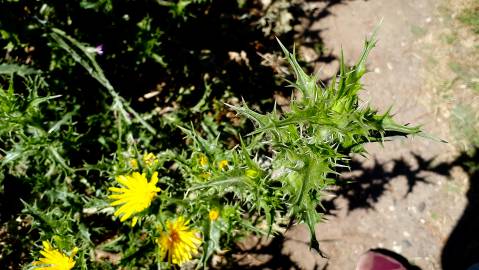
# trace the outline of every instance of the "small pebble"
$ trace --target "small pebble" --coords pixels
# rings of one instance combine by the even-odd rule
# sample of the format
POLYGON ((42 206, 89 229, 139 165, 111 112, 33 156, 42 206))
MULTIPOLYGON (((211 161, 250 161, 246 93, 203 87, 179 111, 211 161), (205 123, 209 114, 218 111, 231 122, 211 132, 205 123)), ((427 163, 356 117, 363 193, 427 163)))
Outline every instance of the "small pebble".
POLYGON ((406 248, 408 248, 412 246, 412 243, 411 242, 407 240, 403 240, 402 243, 406 248))
POLYGON ((425 202, 421 202, 418 206, 418 210, 421 212, 423 212, 424 211, 426 207, 426 203, 425 202))
POLYGON ((393 242, 392 250, 397 253, 401 253, 402 251, 402 246, 397 244, 396 242, 393 242))

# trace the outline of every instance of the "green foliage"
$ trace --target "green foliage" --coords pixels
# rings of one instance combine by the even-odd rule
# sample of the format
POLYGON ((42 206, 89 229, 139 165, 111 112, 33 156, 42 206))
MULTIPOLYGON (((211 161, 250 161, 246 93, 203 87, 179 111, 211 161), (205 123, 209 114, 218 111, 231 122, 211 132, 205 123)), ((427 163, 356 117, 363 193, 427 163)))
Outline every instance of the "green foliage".
POLYGON ((311 230, 311 247, 319 249, 313 226, 322 219, 316 207, 321 204, 322 192, 335 184, 339 167, 346 167, 351 153, 365 154, 364 143, 383 141, 388 136, 418 134, 419 128, 396 124, 389 112, 382 114, 360 102, 357 94, 362 88, 360 80, 366 71, 366 59, 375 42, 373 38, 367 41, 363 53, 355 66, 347 68, 342 58, 339 73, 327 87, 305 72, 292 53, 280 45, 297 79, 289 84, 294 88, 288 111, 263 113, 277 81, 270 68, 262 67, 255 47, 268 49, 274 41, 273 34, 290 34, 293 18, 293 2, 276 1, 262 10, 264 17, 257 17, 247 10, 257 5, 249 1, 216 2, 207 0, 140 1, 83 0, 73 3, 8 1, 0 5, 9 12, 0 14, 1 45, 5 58, 0 67, 0 224, 1 268, 33 268, 32 261, 38 260, 41 241, 48 241, 67 255, 77 246, 80 250, 75 256, 75 267, 81 269, 123 269, 170 268, 172 263, 161 257, 157 240, 165 233, 168 222, 183 216, 191 222, 188 226, 201 234, 202 243, 192 264, 207 266, 212 255, 227 250, 243 237, 253 234, 268 236, 277 233, 296 223, 306 223, 311 230), (112 206, 111 187, 118 187, 120 178, 141 171, 148 180, 158 173, 159 180, 156 186, 161 189, 145 207, 135 212, 138 222, 133 228, 129 219, 123 224, 115 213, 120 206, 112 206), (241 59, 232 61, 230 54, 236 51, 241 59), (239 95, 247 101, 238 102, 239 95))
POLYGON ((131 125, 131 122, 129 114, 133 115, 135 119, 139 121, 147 130, 154 134, 157 132, 139 116, 137 112, 132 109, 121 96, 120 97, 109 81, 105 76, 102 69, 99 66, 94 57, 94 54, 88 52, 88 48, 83 45, 79 42, 65 34, 63 31, 62 31, 53 27, 51 35, 53 39, 57 42, 59 46, 69 53, 75 61, 82 65, 89 73, 95 79, 106 89, 113 99, 113 104, 111 105, 111 109, 118 112, 122 117, 122 120, 131 125))
POLYGON ((471 6, 467 8, 459 15, 458 19, 463 23, 467 25, 471 28, 474 33, 479 34, 479 1, 477 0, 473 0, 471 6))
MULTIPOLYGON (((17 176, 26 175, 28 170, 32 167, 41 167, 46 166, 49 170, 45 172, 47 176, 64 175, 72 171, 68 163, 68 158, 64 159, 64 144, 74 144, 78 136, 72 128, 72 116, 74 112, 65 113, 62 118, 58 120, 48 121, 45 116, 47 104, 56 98, 60 98, 60 96, 39 97, 38 93, 39 89, 46 87, 45 81, 39 76, 25 78, 25 83, 27 94, 26 98, 14 92, 13 79, 13 74, 11 78, 8 89, 0 89, 0 105, 1 109, 0 138, 2 157, 1 167, 7 166, 10 174, 17 176)), ((50 109, 50 113, 60 115, 62 112, 50 109)), ((21 73, 22 67, 18 67, 21 73)))
MULTIPOLYGON (((206 0, 156 1, 131 1, 85 0, 67 3, 52 1, 35 2, 15 1, 2 3, 1 9, 12 11, 0 14, 0 46, 6 62, 26 63, 54 75, 55 80, 48 82, 54 87, 58 87, 64 96, 74 96, 78 89, 90 95, 97 95, 98 90, 86 76, 85 72, 77 69, 71 56, 50 32, 52 28, 60 29, 81 41, 87 52, 99 62, 118 93, 136 106, 157 107, 170 107, 175 103, 189 107, 199 101, 204 91, 203 84, 206 77, 213 91, 211 97, 222 101, 225 92, 237 92, 244 96, 257 96, 258 92, 248 91, 249 85, 256 85, 262 92, 269 91, 275 84, 271 70, 260 65, 261 59, 256 48, 270 48, 276 33, 265 35, 255 24, 262 16, 249 14, 248 9, 257 8, 256 0, 241 5, 235 1, 221 2, 206 0), (229 57, 227 53, 245 51, 251 68, 235 63, 229 57), (159 92, 156 97, 140 102, 136 101, 155 90, 159 92)), ((187 120, 199 121, 199 115, 189 115, 187 120)), ((271 98, 263 93, 260 99, 271 98)), ((77 103, 86 102, 78 98, 77 103)), ((262 49, 261 53, 268 52, 262 49)))
MULTIPOLYGON (((368 54, 375 45, 374 37, 366 41, 365 48, 356 65, 350 68, 346 67, 342 58, 338 77, 333 79, 329 86, 323 88, 314 76, 308 76, 299 65, 294 54, 289 53, 284 46, 280 43, 287 58, 294 71, 296 81, 290 85, 299 91, 299 97, 292 97, 289 111, 281 114, 275 110, 265 115, 254 112, 247 106, 231 106, 234 110, 254 121, 257 127, 251 134, 261 137, 262 144, 271 148, 274 154, 271 158, 270 181, 277 181, 279 187, 265 193, 277 195, 277 202, 282 198, 287 198, 286 203, 282 208, 287 210, 289 216, 307 224, 310 229, 311 237, 311 244, 315 244, 314 248, 319 249, 314 233, 314 226, 320 219, 320 215, 316 211, 315 206, 320 204, 322 191, 329 186, 334 184, 338 166, 347 166, 347 159, 351 153, 365 153, 364 144, 370 142, 382 142, 386 136, 397 135, 419 134, 420 129, 416 127, 410 127, 396 124, 389 113, 379 114, 368 106, 359 104, 357 93, 362 88, 360 80, 366 70, 365 63, 368 54)), ((264 187, 273 187, 277 185, 269 183, 264 187)))
POLYGON ((461 148, 470 154, 473 155, 477 148, 479 148, 479 137, 477 136, 479 129, 479 115, 471 106, 463 105, 457 105, 454 109, 452 115, 451 121, 452 127, 453 132, 457 139, 461 144, 461 148))
MULTIPOLYGON (((22 218, 17 219, 30 230, 30 235, 38 233, 45 239, 53 239, 59 246, 64 248, 76 245, 83 247, 84 251, 79 254, 79 262, 83 262, 89 235, 87 228, 79 220, 78 216, 73 218, 71 209, 77 209, 83 203, 80 197, 72 191, 71 176, 75 176, 75 170, 70 166, 71 153, 79 150, 75 146, 80 136, 75 130, 73 119, 77 111, 64 112, 61 105, 65 103, 60 96, 50 96, 42 97, 39 93, 44 92, 48 85, 42 77, 32 70, 26 71, 25 67, 10 65, 8 69, 9 73, 8 89, 0 88, 0 143, 2 176, 0 177, 1 191, 11 209, 17 208, 19 204, 24 203, 22 218), (22 87, 14 87, 14 73, 24 77, 19 82, 23 83, 23 91, 19 91, 22 87), (21 200, 20 195, 25 199, 39 198, 32 206, 21 200), (28 196, 23 189, 18 193, 9 194, 20 186, 29 191, 28 196)), ((2 248, 7 260, 11 257, 19 256, 17 249, 26 243, 10 246, 8 244, 2 248)), ((15 228, 6 225, 6 235, 15 233, 15 228)), ((33 241, 30 237, 24 235, 20 241, 33 241)), ((2 215, 7 215, 11 212, 2 210, 2 215)))
MULTIPOLYGON (((4 177, 22 177, 30 180, 29 186, 34 191, 23 204, 22 219, 27 220, 31 231, 38 235, 24 241, 50 241, 63 252, 70 252, 75 246, 81 249, 76 256, 76 266, 82 269, 108 269, 112 267, 136 268, 156 265, 167 268, 172 266, 160 256, 157 240, 163 232, 167 221, 182 217, 191 221, 190 226, 202 234, 201 258, 193 262, 199 266, 206 265, 213 254, 226 248, 250 233, 265 235, 275 234, 296 223, 307 223, 311 233, 311 247, 320 250, 314 232, 314 225, 322 219, 316 207, 321 204, 323 191, 334 184, 340 167, 347 166, 350 153, 365 154, 364 144, 371 142, 382 142, 385 138, 396 135, 419 134, 419 128, 396 124, 388 111, 382 115, 365 104, 361 104, 357 94, 362 88, 360 79, 366 72, 366 58, 375 44, 374 37, 366 41, 362 56, 353 67, 346 67, 342 58, 339 73, 328 86, 321 85, 314 76, 307 75, 297 61, 295 55, 280 44, 297 80, 289 84, 296 90, 292 94, 290 110, 280 113, 275 107, 271 113, 261 114, 245 104, 228 106, 254 123, 253 131, 233 147, 221 140, 221 133, 207 114, 201 123, 202 135, 194 126, 178 125, 181 132, 186 135, 186 145, 180 149, 166 144, 155 147, 156 155, 148 154, 152 138, 173 130, 171 125, 164 126, 158 133, 148 122, 148 114, 137 114, 115 90, 86 46, 57 29, 52 29, 51 37, 79 64, 104 87, 111 99, 111 116, 89 121, 102 122, 103 132, 95 138, 111 152, 105 152, 93 163, 73 161, 73 157, 86 143, 74 120, 81 108, 76 107, 65 113, 63 96, 39 96, 39 91, 49 86, 41 76, 23 66, 4 66, 4 73, 8 74, 8 89, 0 89, 2 117, 0 139, 3 156, 1 166, 8 169, 4 177), (113 214, 108 188, 116 185, 114 179, 136 171, 143 172, 148 180, 158 172, 160 191, 147 208, 134 214, 140 218, 137 227, 123 226, 113 214), (25 93, 18 92, 14 86, 15 77, 24 82, 25 93), (117 146, 112 148, 106 140, 106 135, 117 146), (99 254, 107 254, 109 259, 98 259, 99 254), (211 211, 217 211, 217 217, 210 218, 211 211)), ((192 110, 204 113, 208 90, 192 110)))

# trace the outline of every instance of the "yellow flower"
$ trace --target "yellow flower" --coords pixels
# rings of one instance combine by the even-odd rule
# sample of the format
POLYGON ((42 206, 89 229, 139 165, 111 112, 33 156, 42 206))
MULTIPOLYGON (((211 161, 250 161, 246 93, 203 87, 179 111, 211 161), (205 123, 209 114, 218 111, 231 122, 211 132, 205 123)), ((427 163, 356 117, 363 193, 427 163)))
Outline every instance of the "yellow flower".
POLYGON ((158 162, 158 160, 156 156, 152 153, 145 153, 142 158, 144 163, 148 166, 151 166, 158 162))
MULTIPOLYGON (((144 165, 149 166, 155 165, 158 161, 157 157, 152 153, 150 153, 146 152, 142 157, 142 162, 143 160, 144 165)), ((130 162, 130 166, 135 170, 139 168, 137 159, 132 159, 128 162, 130 162)))
POLYGON ((131 159, 130 162, 130 166, 134 169, 138 169, 138 161, 135 159, 131 159))
POLYGON ((221 160, 218 165, 218 168, 221 170, 227 169, 228 167, 228 161, 226 160, 221 160))
POLYGON ((43 241, 43 250, 39 252, 43 257, 37 261, 33 262, 33 265, 38 265, 39 267, 34 269, 43 270, 69 270, 73 268, 75 264, 75 262, 73 258, 77 252, 79 248, 74 248, 70 255, 70 257, 56 249, 54 249, 48 241, 43 241))
POLYGON ((200 177, 204 179, 207 179, 211 177, 211 173, 209 172, 204 172, 200 174, 200 177))
POLYGON ((160 257, 164 259, 167 254, 168 258, 168 262, 175 264, 180 265, 192 259, 192 256, 198 252, 198 246, 202 243, 201 238, 197 236, 198 231, 189 229, 188 224, 189 222, 184 220, 184 218, 180 216, 174 221, 167 221, 165 231, 161 232, 160 236, 155 240, 159 246, 160 257))
POLYGON ((214 221, 218 219, 219 215, 219 211, 216 209, 212 209, 211 211, 210 209, 209 215, 209 219, 212 221, 214 221))
MULTIPOLYGON (((114 214, 116 216, 121 216, 120 221, 123 222, 133 215, 138 213, 149 207, 153 199, 160 190, 156 185, 158 181, 158 174, 156 171, 153 175, 149 183, 145 173, 142 174, 135 172, 129 176, 122 175, 117 177, 117 182, 119 182, 122 187, 121 188, 115 187, 110 187, 109 190, 118 194, 109 195, 109 198, 116 200, 109 204, 113 206, 122 205, 114 214)), ((132 226, 135 226, 139 218, 135 216, 132 220, 132 226)))
POLYGON ((208 165, 208 159, 206 155, 202 154, 200 154, 199 159, 199 161, 200 165, 204 167, 208 165))

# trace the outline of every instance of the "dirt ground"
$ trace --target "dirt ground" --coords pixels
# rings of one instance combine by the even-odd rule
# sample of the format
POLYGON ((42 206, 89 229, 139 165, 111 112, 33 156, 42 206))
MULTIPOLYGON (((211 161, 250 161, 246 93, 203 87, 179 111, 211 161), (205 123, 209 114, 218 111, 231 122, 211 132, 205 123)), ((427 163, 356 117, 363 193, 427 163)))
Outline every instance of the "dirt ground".
MULTIPOLYGON (((326 259, 309 250, 307 229, 300 225, 287 232, 282 252, 290 257, 298 266, 291 268, 341 270, 354 268, 359 255, 372 248, 385 248, 400 254, 422 269, 442 269, 441 262, 442 250, 468 202, 466 195, 469 188, 468 175, 458 166, 453 166, 453 161, 458 155, 458 142, 451 128, 451 116, 455 106, 462 100, 474 105, 479 104, 477 97, 467 84, 467 80, 478 80, 458 76, 458 72, 451 72, 451 60, 460 58, 468 59, 478 42, 477 36, 460 28, 454 18, 466 1, 444 0, 354 0, 344 1, 327 8, 330 14, 313 24, 313 30, 318 30, 325 43, 325 48, 331 48, 333 55, 338 56, 341 46, 348 62, 352 63, 360 54, 364 38, 382 20, 378 36, 379 42, 369 57, 369 69, 362 98, 383 111, 392 106, 398 120, 404 123, 421 124, 426 133, 449 142, 444 143, 437 140, 418 137, 387 142, 384 146, 372 145, 368 148, 369 158, 355 158, 352 168, 351 179, 357 182, 351 187, 332 194, 329 200, 330 214, 316 228, 322 251, 327 255, 326 259)), ((325 66, 317 66, 324 73, 320 77, 328 77, 337 67, 337 61, 325 66)), ((324 3, 310 2, 310 6, 324 3)))

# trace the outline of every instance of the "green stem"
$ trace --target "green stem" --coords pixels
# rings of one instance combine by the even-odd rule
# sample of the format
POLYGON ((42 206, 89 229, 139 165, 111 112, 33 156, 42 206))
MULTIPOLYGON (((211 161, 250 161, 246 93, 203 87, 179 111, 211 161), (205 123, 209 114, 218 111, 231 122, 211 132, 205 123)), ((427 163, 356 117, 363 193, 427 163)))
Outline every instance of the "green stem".
POLYGON ((310 175, 310 161, 309 159, 305 161, 305 165, 302 169, 302 171, 305 171, 305 174, 302 180, 301 187, 299 191, 299 197, 298 195, 296 202, 293 204, 300 205, 298 204, 302 201, 305 191, 306 193, 306 187, 309 181, 310 175))

